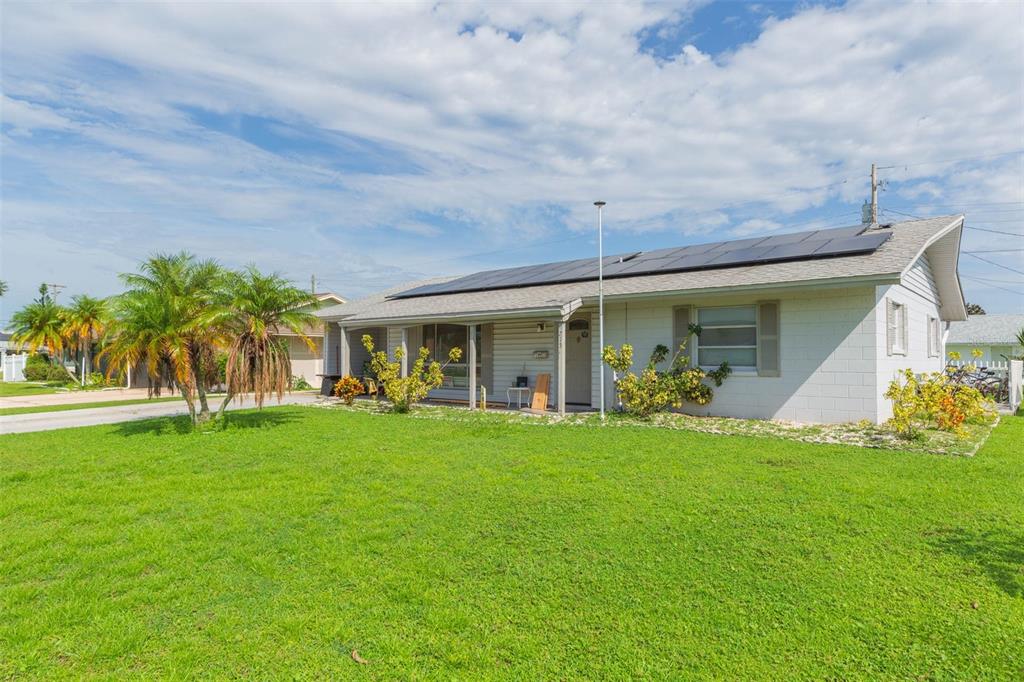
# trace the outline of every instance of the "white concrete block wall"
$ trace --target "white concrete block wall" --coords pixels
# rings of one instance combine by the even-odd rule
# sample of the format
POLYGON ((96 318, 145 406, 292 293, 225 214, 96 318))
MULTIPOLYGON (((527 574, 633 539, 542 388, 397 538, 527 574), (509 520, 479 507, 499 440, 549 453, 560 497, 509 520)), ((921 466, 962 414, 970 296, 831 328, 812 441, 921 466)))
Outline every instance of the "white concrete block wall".
POLYGON ((928 356, 928 317, 940 318, 937 300, 928 300, 913 287, 898 285, 876 287, 875 308, 878 365, 877 380, 877 410, 879 421, 885 421, 892 416, 891 402, 883 397, 888 385, 897 375, 899 370, 908 368, 917 373, 940 371, 945 365, 945 347, 940 345, 936 356, 928 356), (904 354, 889 355, 887 339, 887 299, 906 305, 907 335, 907 348, 904 354))
MULTIPOLYGON (((848 289, 825 289, 695 297, 667 297, 642 301, 606 303, 606 344, 620 345, 627 342, 633 344, 636 369, 643 367, 655 345, 672 345, 672 309, 680 304, 698 307, 754 304, 760 300, 779 300, 781 342, 780 377, 761 377, 752 372, 735 371, 715 393, 712 403, 704 407, 687 404, 684 410, 695 414, 792 420, 803 422, 845 422, 863 419, 876 420, 878 409, 876 367, 876 300, 873 286, 848 289)), ((609 390, 605 402, 611 407, 615 398, 609 390)))

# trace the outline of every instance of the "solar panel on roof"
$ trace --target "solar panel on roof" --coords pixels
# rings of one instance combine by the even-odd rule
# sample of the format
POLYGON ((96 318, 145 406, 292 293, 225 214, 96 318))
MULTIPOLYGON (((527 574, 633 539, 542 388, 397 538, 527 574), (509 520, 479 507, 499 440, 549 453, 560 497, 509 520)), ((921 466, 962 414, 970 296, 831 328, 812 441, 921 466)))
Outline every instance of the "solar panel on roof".
MULTIPOLYGON (((874 251, 891 236, 889 231, 874 231, 866 234, 863 224, 849 227, 749 238, 727 242, 717 242, 608 256, 604 260, 604 276, 609 278, 678 272, 845 255, 874 251)), ((401 298, 594 280, 599 275, 595 259, 587 258, 560 262, 480 272, 438 284, 425 285, 396 294, 391 298, 401 298)))

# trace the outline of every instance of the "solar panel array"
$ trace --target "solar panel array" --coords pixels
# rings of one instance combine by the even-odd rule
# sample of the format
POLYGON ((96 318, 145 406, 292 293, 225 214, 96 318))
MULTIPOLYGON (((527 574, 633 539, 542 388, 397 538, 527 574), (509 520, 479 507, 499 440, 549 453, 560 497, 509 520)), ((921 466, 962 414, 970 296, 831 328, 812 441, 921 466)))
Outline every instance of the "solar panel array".
MULTIPOLYGON (((858 225, 850 227, 812 231, 622 254, 604 258, 604 278, 613 278, 689 271, 831 257, 873 252, 891 236, 889 231, 866 231, 866 226, 858 225)), ((594 280, 598 278, 598 267, 594 257, 561 262, 480 272, 438 284, 425 285, 396 294, 391 298, 402 298, 594 280)))

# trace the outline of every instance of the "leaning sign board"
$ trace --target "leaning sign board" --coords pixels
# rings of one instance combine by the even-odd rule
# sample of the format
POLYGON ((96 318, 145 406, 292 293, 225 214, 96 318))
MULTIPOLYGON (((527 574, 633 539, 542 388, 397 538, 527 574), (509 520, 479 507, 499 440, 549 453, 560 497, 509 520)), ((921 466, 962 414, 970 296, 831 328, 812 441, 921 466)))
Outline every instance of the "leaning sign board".
POLYGON ((544 411, 547 406, 551 375, 546 373, 542 373, 537 375, 537 383, 533 395, 531 407, 533 410, 544 411))

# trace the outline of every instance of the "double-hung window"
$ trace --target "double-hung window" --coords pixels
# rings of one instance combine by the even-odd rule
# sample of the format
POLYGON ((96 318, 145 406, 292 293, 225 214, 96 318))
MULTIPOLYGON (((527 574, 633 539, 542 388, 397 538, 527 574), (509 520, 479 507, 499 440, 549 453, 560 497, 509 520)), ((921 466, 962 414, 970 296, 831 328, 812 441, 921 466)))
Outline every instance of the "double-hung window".
POLYGON ((758 366, 758 313, 756 305, 740 306, 697 308, 697 323, 701 329, 700 336, 696 339, 697 351, 697 364, 706 368, 714 368, 727 361, 734 370, 756 370, 758 366))

